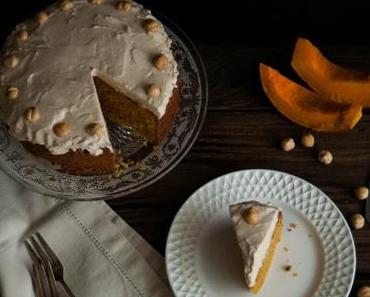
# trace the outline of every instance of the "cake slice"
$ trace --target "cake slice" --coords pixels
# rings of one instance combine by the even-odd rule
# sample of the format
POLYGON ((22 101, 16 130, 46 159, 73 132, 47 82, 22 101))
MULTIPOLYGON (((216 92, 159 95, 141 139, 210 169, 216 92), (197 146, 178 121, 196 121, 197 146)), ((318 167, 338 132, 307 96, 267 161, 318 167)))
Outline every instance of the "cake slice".
POLYGON ((257 293, 262 287, 268 272, 274 254, 277 246, 281 238, 283 223, 282 213, 280 209, 269 205, 260 203, 256 201, 248 201, 230 206, 230 211, 238 243, 241 250, 244 266, 244 274, 246 283, 249 289, 253 293, 257 293))

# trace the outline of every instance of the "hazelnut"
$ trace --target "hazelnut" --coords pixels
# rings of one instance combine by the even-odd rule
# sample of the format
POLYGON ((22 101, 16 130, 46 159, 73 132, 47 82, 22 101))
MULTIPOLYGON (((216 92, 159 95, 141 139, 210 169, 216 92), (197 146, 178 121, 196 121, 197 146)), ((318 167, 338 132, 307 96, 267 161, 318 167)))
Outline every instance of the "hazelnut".
POLYGON ((73 1, 69 0, 64 0, 58 5, 60 6, 58 6, 61 11, 67 11, 73 8, 74 4, 73 1))
POLYGON ((322 164, 328 165, 333 162, 333 157, 331 152, 327 150, 320 150, 318 154, 318 158, 319 162, 324 163, 322 164))
POLYGON ((159 54, 161 55, 156 56, 153 61, 154 66, 159 70, 163 70, 167 68, 169 63, 168 60, 168 58, 163 54, 159 54))
POLYGON ((361 214, 357 213, 355 215, 354 213, 351 217, 352 226, 356 229, 360 229, 363 228, 363 227, 365 223, 365 219, 364 218, 361 214))
POLYGON ((244 221, 248 224, 252 224, 253 225, 257 224, 259 220, 259 216, 258 209, 252 206, 248 208, 244 211, 243 216, 244 221))
POLYGON ((99 5, 103 4, 104 0, 89 0, 89 3, 95 5, 99 5))
POLYGON ((91 123, 93 124, 89 124, 86 128, 86 131, 89 135, 94 136, 100 137, 103 134, 104 128, 101 124, 95 123, 91 123))
POLYGON ((9 99, 14 99, 18 98, 19 94, 19 89, 17 87, 11 86, 7 88, 6 94, 9 99))
POLYGON ((125 12, 129 12, 132 8, 132 3, 128 1, 121 1, 123 2, 118 2, 117 6, 115 7, 119 10, 125 12))
POLYGON ((7 55, 6 57, 5 55, 4 61, 4 65, 9 68, 14 68, 19 64, 19 60, 16 56, 12 55, 7 55))
POLYGON ((368 286, 363 286, 358 290, 357 295, 357 297, 370 297, 370 287, 368 286))
POLYGON ((358 186, 355 190, 355 194, 356 198, 360 200, 364 200, 368 198, 369 194, 369 189, 367 187, 363 186, 359 187, 358 186))
POLYGON ((38 121, 41 118, 40 113, 36 107, 31 107, 26 111, 25 116, 26 120, 33 123, 38 121))
POLYGON ((156 32, 158 31, 160 27, 158 22, 152 19, 149 19, 145 21, 143 26, 147 33, 151 33, 156 32))
POLYGON ((53 132, 54 132, 56 136, 61 137, 67 137, 69 135, 70 131, 70 127, 67 123, 63 122, 58 122, 60 123, 55 124, 53 128, 53 132))
POLYGON ((16 35, 16 40, 18 44, 19 44, 27 40, 28 40, 29 36, 29 34, 27 30, 23 30, 19 31, 16 35))
POLYGON ((304 133, 301 137, 301 144, 305 147, 309 147, 309 148, 314 146, 315 142, 315 140, 314 136, 310 133, 304 133))
POLYGON ((294 149, 295 145, 294 139, 292 138, 286 138, 281 141, 281 147, 283 150, 284 151, 290 151, 294 149))
POLYGON ((153 84, 151 84, 147 89, 147 93, 149 97, 157 97, 161 94, 161 90, 157 85, 153 84))
POLYGON ((40 25, 44 24, 47 20, 49 16, 48 15, 46 12, 40 12, 36 14, 35 18, 36 22, 40 25))

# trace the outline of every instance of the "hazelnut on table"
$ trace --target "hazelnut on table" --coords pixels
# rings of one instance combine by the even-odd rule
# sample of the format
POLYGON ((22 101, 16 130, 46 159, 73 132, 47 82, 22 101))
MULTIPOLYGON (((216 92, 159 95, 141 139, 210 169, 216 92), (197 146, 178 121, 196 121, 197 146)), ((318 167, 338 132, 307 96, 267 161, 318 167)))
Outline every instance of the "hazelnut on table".
POLYGON ((360 200, 364 200, 368 198, 369 194, 369 189, 367 187, 363 186, 359 187, 358 186, 355 190, 355 194, 356 198, 360 200))
POLYGON ((283 150, 284 151, 290 151, 294 149, 295 145, 294 139, 292 138, 284 138, 281 142, 281 147, 283 150))
POLYGON ((362 287, 358 290, 357 297, 370 297, 370 287, 368 286, 364 286, 362 287))
POLYGON ((355 229, 359 229, 363 228, 365 224, 365 220, 364 218, 361 214, 357 213, 355 214, 353 214, 351 218, 352 225, 354 228, 355 229))
POLYGON ((319 162, 324 163, 322 164, 329 165, 333 160, 333 156, 331 152, 327 150, 320 150, 318 154, 318 158, 319 162))
POLYGON ((315 139, 313 135, 310 133, 304 133, 303 135, 302 133, 301 140, 301 144, 305 147, 313 147, 315 143, 315 139))

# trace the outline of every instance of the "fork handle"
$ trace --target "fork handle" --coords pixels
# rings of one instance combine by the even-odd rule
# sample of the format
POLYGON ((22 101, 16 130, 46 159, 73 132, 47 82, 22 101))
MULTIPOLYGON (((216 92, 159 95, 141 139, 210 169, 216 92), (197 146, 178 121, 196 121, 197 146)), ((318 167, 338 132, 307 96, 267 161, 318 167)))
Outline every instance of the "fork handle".
POLYGON ((60 280, 62 281, 58 281, 63 290, 64 290, 65 296, 70 297, 75 297, 75 296, 72 292, 68 286, 65 282, 64 280, 60 280))

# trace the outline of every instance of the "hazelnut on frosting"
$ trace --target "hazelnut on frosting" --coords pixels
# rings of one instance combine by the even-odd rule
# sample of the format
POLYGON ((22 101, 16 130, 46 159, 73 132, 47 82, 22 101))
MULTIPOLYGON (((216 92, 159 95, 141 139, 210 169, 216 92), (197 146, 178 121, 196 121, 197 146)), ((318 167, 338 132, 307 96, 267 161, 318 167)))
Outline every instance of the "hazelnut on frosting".
POLYGON ((155 84, 151 84, 147 89, 147 93, 149 97, 156 97, 160 96, 161 92, 160 88, 156 85, 155 84))
POLYGON ((28 40, 29 36, 29 34, 27 30, 22 30, 18 32, 16 36, 16 40, 18 44, 19 44, 27 40, 28 40))
POLYGON ((103 133, 104 132, 104 128, 103 125, 96 123, 92 123, 86 127, 86 131, 89 135, 94 136, 100 137, 103 133))
POLYGON ((117 6, 115 7, 119 10, 125 12, 129 12, 132 8, 132 3, 128 1, 121 1, 123 2, 118 2, 117 6))
POLYGON ((259 220, 259 216, 258 209, 255 207, 251 206, 244 211, 243 216, 244 221, 248 224, 253 225, 257 224, 259 220))
POLYGON ((53 128, 53 131, 56 136, 61 137, 67 137, 70 133, 70 127, 67 123, 63 122, 58 122, 60 123, 55 124, 53 128))
POLYGON ((147 19, 144 23, 143 25, 145 30, 146 30, 147 33, 151 33, 156 32, 158 31, 160 27, 158 22, 152 19, 147 19))
POLYGON ((6 94, 9 99, 14 99, 18 98, 19 94, 19 89, 17 87, 11 86, 7 88, 6 94))
POLYGON ((39 121, 41 117, 40 114, 40 113, 36 107, 31 107, 26 111, 25 116, 26 120, 29 122, 33 123, 39 121))
POLYGON ((89 3, 95 5, 100 5, 104 3, 104 0, 89 0, 89 3))
POLYGON ((155 57, 153 63, 155 67, 159 70, 166 70, 164 69, 168 68, 168 63, 169 65, 168 59, 164 54, 160 54, 155 57))
POLYGON ((40 12, 36 14, 35 18, 36 22, 40 25, 44 24, 48 19, 49 16, 48 15, 46 12, 40 12))
POLYGON ((9 68, 14 68, 19 64, 19 60, 16 56, 12 55, 7 55, 6 57, 5 55, 4 61, 4 65, 9 68))
POLYGON ((73 1, 69 0, 63 0, 59 5, 59 9, 62 11, 67 11, 73 8, 74 4, 73 1))

